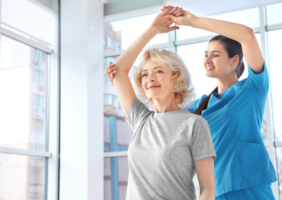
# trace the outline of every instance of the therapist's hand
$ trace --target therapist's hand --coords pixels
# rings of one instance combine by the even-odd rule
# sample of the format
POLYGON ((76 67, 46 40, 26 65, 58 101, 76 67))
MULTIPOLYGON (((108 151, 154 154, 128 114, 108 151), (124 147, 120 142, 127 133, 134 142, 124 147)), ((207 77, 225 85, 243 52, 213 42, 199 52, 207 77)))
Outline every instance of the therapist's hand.
POLYGON ((170 26, 173 24, 173 20, 168 17, 164 17, 167 15, 175 16, 173 15, 176 14, 182 13, 182 8, 174 7, 170 7, 164 10, 160 13, 159 13, 151 24, 150 27, 152 29, 157 33, 166 33, 175 30, 180 28, 177 26, 170 26))
MULTIPOLYGON (((181 13, 179 13, 176 15, 175 16, 169 13, 164 16, 172 20, 175 24, 180 25, 191 26, 191 21, 197 18, 198 17, 188 11, 181 9, 181 13)), ((175 8, 172 6, 164 6, 162 10, 163 11, 167 10, 168 9, 175 8)))

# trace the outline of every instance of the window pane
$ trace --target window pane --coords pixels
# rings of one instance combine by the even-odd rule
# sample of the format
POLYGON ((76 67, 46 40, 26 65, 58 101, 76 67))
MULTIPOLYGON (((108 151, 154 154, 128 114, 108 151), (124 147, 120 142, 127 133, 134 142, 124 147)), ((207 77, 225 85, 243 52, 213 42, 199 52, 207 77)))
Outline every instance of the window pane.
MULTIPOLYGON (((245 69, 243 73, 239 79, 240 80, 242 80, 248 77, 248 71, 247 67, 248 65, 245 59, 245 56, 243 60, 245 67, 245 69)), ((260 49, 261 47, 261 37, 260 33, 256 33, 255 35, 258 42, 260 49)))
MULTIPOLYGON (((113 151, 126 151, 128 148, 128 146, 132 133, 131 127, 129 125, 125 120, 125 115, 122 109, 118 99, 114 87, 110 83, 107 77, 106 72, 106 68, 111 60, 112 63, 117 57, 108 57, 104 59, 104 152, 113 151)), ((134 89, 135 85, 133 81, 133 77, 134 71, 136 67, 139 62, 139 57, 132 68, 129 74, 130 79, 134 89)))
POLYGON ((5 147, 45 151, 46 129, 46 104, 47 78, 48 55, 40 51, 21 43, 1 35, 1 55, 0 78, 0 119, 1 123, 0 130, 0 145, 5 147), (40 73, 40 81, 35 81, 34 71, 40 73))
POLYGON ((45 159, 43 158, 27 156, 0 153, 0 199, 19 200, 44 200, 45 170, 45 159))
POLYGON ((280 199, 282 199, 282 147, 277 147, 276 150, 277 167, 277 171, 278 177, 277 176, 279 187, 280 199))
POLYGON ((177 47, 177 52, 179 55, 183 60, 186 65, 191 76, 190 76, 192 80, 192 84, 194 88, 195 96, 195 98, 200 98, 203 94, 207 94, 208 95, 217 85, 216 79, 208 78, 206 75, 205 69, 203 63, 204 57, 204 53, 208 44, 208 42, 201 42, 203 43, 198 43, 180 46, 177 47))
MULTIPOLYGON (((243 24, 252 28, 259 27, 259 9, 257 8, 252 8, 252 9, 236 11, 237 12, 226 13, 218 15, 210 16, 210 18, 218 19, 232 22, 237 23, 243 24)), ((177 40, 187 39, 192 38, 206 36, 215 34, 215 33, 194 28, 185 26, 181 26, 179 30, 176 31, 177 35, 177 40)))
POLYGON ((282 95, 281 91, 282 81, 281 76, 282 72, 281 63, 281 58, 282 50, 281 48, 282 44, 282 40, 281 36, 282 34, 282 30, 278 30, 274 31, 269 31, 268 34, 269 57, 269 65, 271 80, 270 78, 271 84, 273 115, 274 125, 276 140, 282 140, 282 126, 281 122, 282 116, 282 104, 281 106, 282 99, 282 95))
MULTIPOLYGON (((105 51, 112 50, 116 50, 125 49, 144 31, 152 22, 157 15, 158 14, 153 14, 149 15, 133 18, 128 19, 104 24, 104 49, 105 51)), ((164 34, 159 34, 152 39, 148 44, 148 45, 152 45, 162 43, 166 43, 168 39, 168 34, 166 33, 164 34)))
POLYGON ((125 200, 126 198, 126 194, 128 179, 128 175, 129 171, 127 157, 114 157, 112 158, 104 158, 104 200, 113 200, 111 199, 120 200, 125 200))
POLYGON ((24 32, 34 36, 50 44, 54 44, 54 36, 55 18, 54 14, 40 7, 31 1, 27 0, 2 0, 1 9, 1 21, 24 32))
POLYGON ((282 3, 278 3, 276 4, 269 5, 266 7, 267 19, 267 24, 270 25, 280 23, 282 23, 282 3))

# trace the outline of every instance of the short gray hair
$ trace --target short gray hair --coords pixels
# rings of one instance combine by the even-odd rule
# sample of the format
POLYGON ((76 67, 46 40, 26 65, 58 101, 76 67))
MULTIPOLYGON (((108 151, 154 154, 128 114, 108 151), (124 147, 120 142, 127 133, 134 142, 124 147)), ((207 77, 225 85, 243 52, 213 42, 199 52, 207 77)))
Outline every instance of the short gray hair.
POLYGON ((137 95, 142 99, 146 101, 147 99, 147 103, 152 102, 152 99, 148 99, 142 87, 142 70, 145 65, 149 59, 157 62, 167 67, 172 70, 173 74, 171 86, 172 90, 174 91, 176 100, 178 105, 182 107, 184 105, 190 100, 193 95, 193 90, 191 86, 191 82, 190 75, 187 68, 184 63, 180 56, 174 52, 168 51, 163 49, 161 50, 154 48, 145 51, 141 57, 141 61, 134 74, 134 81, 137 87, 137 95))

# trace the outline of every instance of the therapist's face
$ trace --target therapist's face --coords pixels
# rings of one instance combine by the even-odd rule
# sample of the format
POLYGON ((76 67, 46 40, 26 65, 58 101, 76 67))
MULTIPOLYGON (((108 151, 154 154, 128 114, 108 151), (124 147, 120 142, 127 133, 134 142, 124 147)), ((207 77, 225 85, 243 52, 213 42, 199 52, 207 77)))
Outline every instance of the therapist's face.
POLYGON ((239 56, 237 55, 232 58, 229 58, 224 46, 220 41, 213 41, 209 43, 205 52, 204 65, 206 71, 206 75, 209 77, 216 78, 225 78, 231 76, 236 76, 236 75, 235 71, 238 63, 239 62, 235 60, 238 60, 239 56))

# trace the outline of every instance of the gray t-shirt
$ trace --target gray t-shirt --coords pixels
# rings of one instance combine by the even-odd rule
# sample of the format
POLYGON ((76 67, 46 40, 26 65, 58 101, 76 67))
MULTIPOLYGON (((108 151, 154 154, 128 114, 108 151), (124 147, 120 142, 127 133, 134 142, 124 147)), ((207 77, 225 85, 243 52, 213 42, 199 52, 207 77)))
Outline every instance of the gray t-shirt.
POLYGON ((209 126, 205 119, 200 116, 191 113, 186 109, 162 113, 157 113, 149 110, 137 97, 131 107, 128 116, 126 120, 131 126, 133 133, 129 146, 128 153, 128 161, 130 174, 127 191, 127 200, 195 200, 196 198, 194 185, 192 179, 196 172, 194 162, 206 157, 216 157, 212 140, 209 126))

